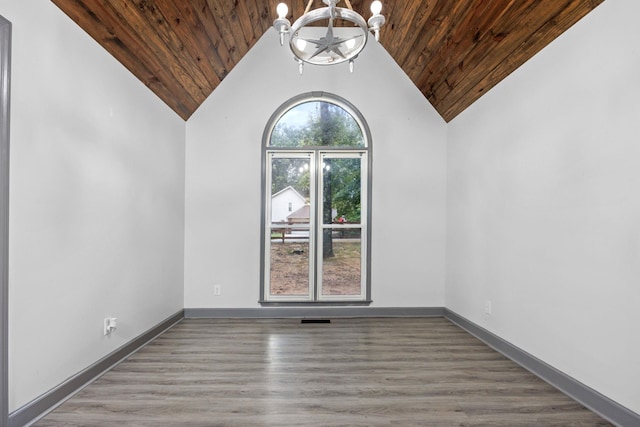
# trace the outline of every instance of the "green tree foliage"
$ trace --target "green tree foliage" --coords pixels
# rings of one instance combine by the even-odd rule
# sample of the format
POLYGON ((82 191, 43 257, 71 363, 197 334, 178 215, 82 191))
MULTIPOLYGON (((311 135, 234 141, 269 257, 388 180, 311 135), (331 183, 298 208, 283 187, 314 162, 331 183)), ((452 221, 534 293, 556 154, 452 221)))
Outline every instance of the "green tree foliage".
POLYGON ((361 178, 360 159, 347 158, 343 159, 333 159, 325 161, 330 168, 330 178, 325 175, 325 179, 329 178, 332 191, 332 208, 336 210, 338 217, 343 217, 348 222, 359 223, 361 218, 361 178))
MULTIPOLYGON (((270 145, 274 147, 293 148, 316 147, 364 147, 364 138, 358 124, 350 114, 339 106, 331 103, 314 101, 296 106, 283 115, 272 131, 270 145)), ((334 210, 348 222, 360 222, 361 209, 360 202, 361 173, 360 159, 346 158, 325 159, 322 172, 324 180, 324 200, 321 201, 324 213, 323 222, 330 223, 335 219, 331 217, 334 210)), ((304 196, 309 198, 309 166, 306 159, 278 158, 272 162, 272 195, 290 185, 304 196)), ((333 256, 331 234, 330 230, 326 230, 324 249, 324 257, 333 256)))
POLYGON ((270 145, 276 147, 334 146, 349 147, 364 147, 364 141, 360 127, 350 114, 341 107, 331 103, 314 101, 296 106, 283 115, 274 128, 271 137, 270 145))

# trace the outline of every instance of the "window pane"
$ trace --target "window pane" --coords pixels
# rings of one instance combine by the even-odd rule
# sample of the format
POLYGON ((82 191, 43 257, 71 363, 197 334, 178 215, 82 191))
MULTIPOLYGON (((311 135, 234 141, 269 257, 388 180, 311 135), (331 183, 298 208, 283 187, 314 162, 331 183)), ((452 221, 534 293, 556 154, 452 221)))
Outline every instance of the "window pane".
POLYGON ((307 296, 309 292, 309 229, 293 229, 286 227, 277 228, 273 226, 271 230, 270 259, 271 263, 270 270, 270 294, 276 296, 307 296))
POLYGON ((326 229, 331 235, 332 245, 332 253, 325 253, 328 251, 323 251, 322 278, 322 296, 340 295, 345 296, 355 296, 361 294, 361 267, 362 263, 361 240, 361 230, 358 228, 342 228, 338 229, 326 229))
POLYGON ((360 126, 351 114, 338 105, 321 101, 311 101, 296 105, 286 112, 276 124, 271 135, 270 145, 277 147, 333 146, 352 147, 364 147, 364 138, 360 126))
POLYGON ((337 223, 342 224, 361 224, 361 158, 357 158, 324 158, 322 163, 323 173, 323 224, 337 223))
POLYGON ((273 158, 271 164, 271 223, 276 224, 309 223, 310 165, 310 158, 273 158))

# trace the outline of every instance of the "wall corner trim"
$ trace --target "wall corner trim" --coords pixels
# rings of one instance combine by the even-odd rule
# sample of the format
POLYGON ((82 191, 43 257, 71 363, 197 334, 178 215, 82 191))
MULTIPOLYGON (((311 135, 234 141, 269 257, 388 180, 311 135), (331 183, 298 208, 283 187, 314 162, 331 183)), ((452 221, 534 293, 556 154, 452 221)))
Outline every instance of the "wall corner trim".
POLYGON ((99 376, 106 372, 130 355, 134 353, 168 329, 173 326, 184 318, 184 310, 180 310, 175 314, 162 321, 153 327, 80 372, 38 398, 9 414, 9 427, 18 427, 27 425, 43 417, 77 392, 92 382, 99 376))
POLYGON ((0 15, 0 149, 0 427, 5 427, 8 423, 8 357, 9 353, 8 346, 8 267, 9 251, 8 247, 9 233, 9 184, 10 176, 9 172, 10 160, 10 106, 12 27, 12 23, 0 15))
POLYGON ((492 348, 558 389, 570 397, 614 424, 621 427, 632 426, 640 426, 640 415, 623 406, 523 350, 476 324, 448 309, 445 309, 445 318, 468 332, 492 348))

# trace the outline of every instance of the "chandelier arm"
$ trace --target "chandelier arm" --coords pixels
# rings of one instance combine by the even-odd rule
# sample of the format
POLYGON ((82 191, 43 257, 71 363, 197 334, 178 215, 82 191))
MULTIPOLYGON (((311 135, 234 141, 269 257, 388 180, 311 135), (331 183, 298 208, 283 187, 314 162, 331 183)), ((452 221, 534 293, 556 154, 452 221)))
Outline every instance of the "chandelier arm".
POLYGON ((310 10, 311 7, 314 0, 309 0, 305 9, 304 14, 307 14, 310 10))

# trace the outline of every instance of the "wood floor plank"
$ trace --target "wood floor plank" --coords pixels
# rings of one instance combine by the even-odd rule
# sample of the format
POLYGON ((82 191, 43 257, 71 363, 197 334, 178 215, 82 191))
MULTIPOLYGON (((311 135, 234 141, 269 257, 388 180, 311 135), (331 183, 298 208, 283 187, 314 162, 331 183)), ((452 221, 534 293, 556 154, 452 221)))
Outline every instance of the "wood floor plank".
POLYGON ((112 426, 118 424, 142 426, 543 426, 611 426, 607 422, 443 318, 378 318, 374 319, 334 319, 328 324, 301 324, 299 320, 285 319, 232 320, 228 319, 185 319, 94 382, 34 425, 39 426, 112 426))

